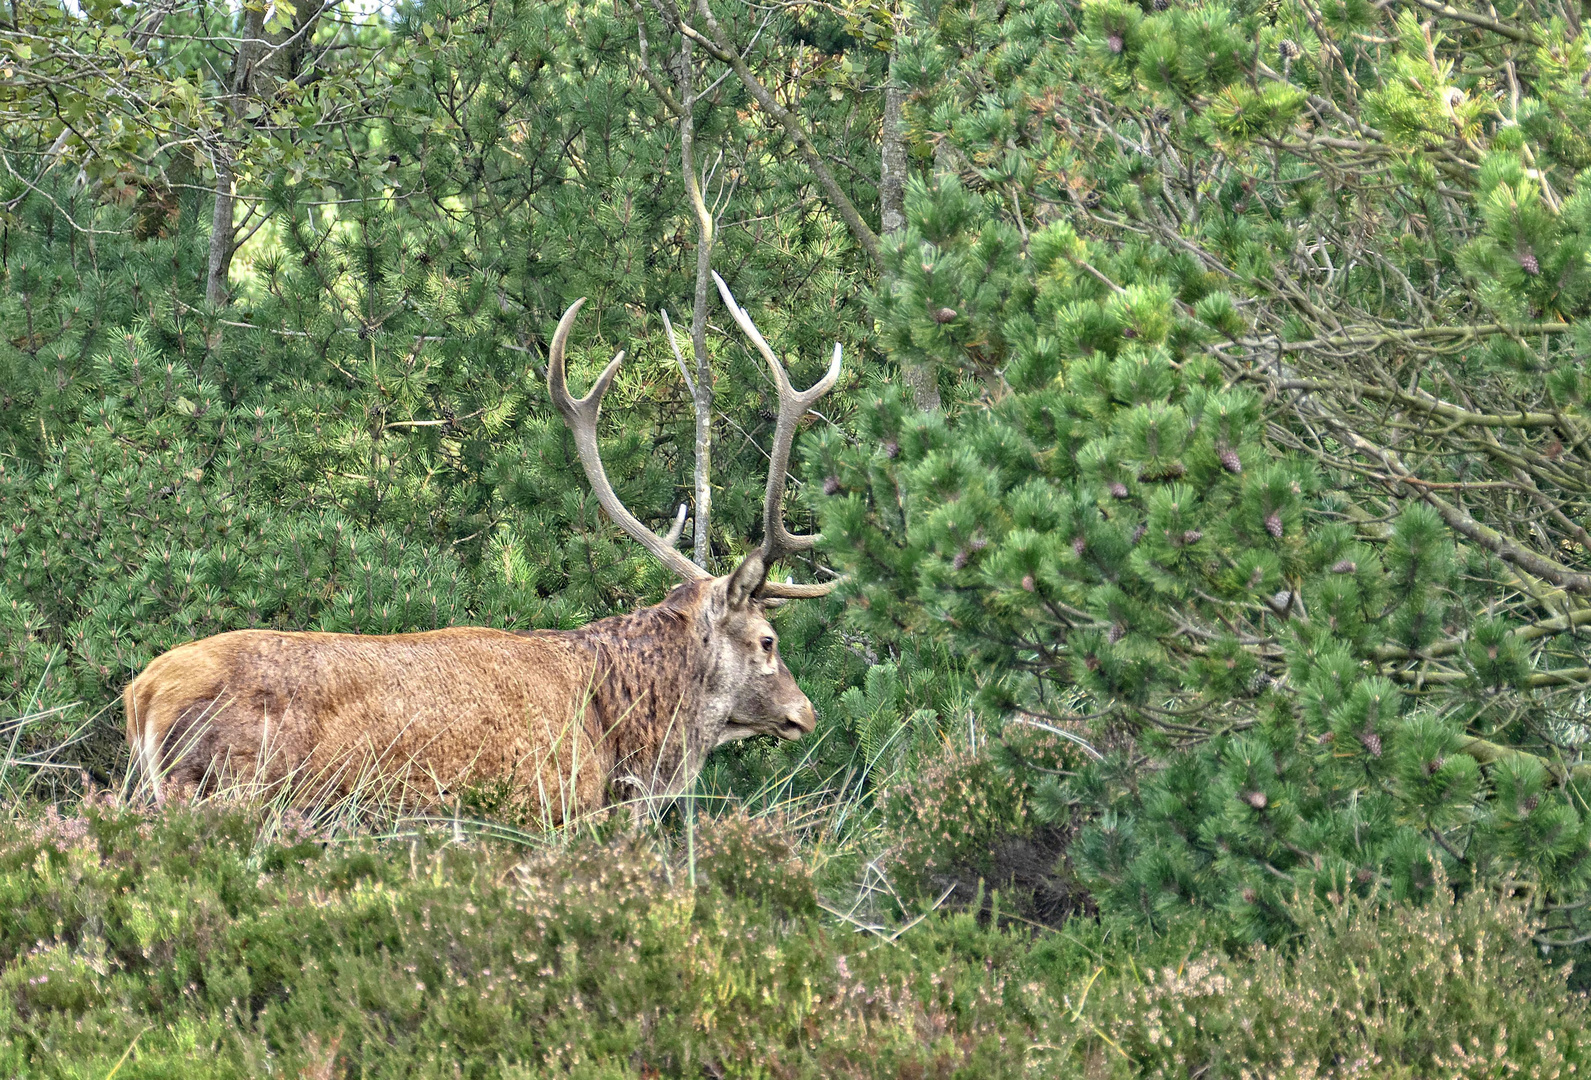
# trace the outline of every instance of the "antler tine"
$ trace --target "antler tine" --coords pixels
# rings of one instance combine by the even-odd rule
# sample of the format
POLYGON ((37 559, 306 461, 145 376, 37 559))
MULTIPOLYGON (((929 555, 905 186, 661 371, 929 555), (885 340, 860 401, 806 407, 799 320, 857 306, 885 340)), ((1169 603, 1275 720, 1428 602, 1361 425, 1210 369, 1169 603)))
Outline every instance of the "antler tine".
MULTIPOLYGON (((737 323, 755 345, 767 364, 778 394, 779 406, 764 503, 764 538, 762 552, 764 563, 770 566, 784 556, 811 549, 819 538, 815 535, 793 535, 786 529, 782 514, 782 502, 787 479, 790 455, 797 425, 814 402, 833 387, 841 372, 842 346, 836 342, 830 366, 825 375, 805 391, 794 391, 788 373, 747 313, 738 303, 721 277, 714 271, 713 277, 724 303, 737 323)), ((801 585, 767 581, 760 592, 767 597, 802 598, 826 595, 838 585, 838 581, 819 584, 801 585)))
POLYGON ((582 467, 602 508, 615 523, 669 569, 687 581, 712 576, 673 547, 683 529, 685 506, 681 506, 674 525, 666 536, 659 536, 632 515, 618 498, 608 479, 600 457, 596 434, 596 427, 601 401, 617 373, 625 354, 621 350, 596 379, 586 396, 576 399, 568 391, 565 358, 566 344, 576 316, 586 299, 582 297, 570 305, 560 320, 549 349, 547 379, 553 403, 573 435, 582 467))

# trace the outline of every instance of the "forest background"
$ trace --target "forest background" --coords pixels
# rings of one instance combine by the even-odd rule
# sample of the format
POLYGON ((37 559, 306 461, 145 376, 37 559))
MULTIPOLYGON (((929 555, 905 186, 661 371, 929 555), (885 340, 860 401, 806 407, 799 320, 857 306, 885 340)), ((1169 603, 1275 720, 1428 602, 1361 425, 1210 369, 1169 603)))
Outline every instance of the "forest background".
POLYGON ((0 1054, 17 1075, 451 1074, 726 1075, 1275 1074, 1569 1069, 1588 1055, 1577 961, 1591 937, 1590 621, 1591 35, 1579 0, 1451 5, 1438 0, 735 3, 118 4, 15 0, 0 23, 0 728, 7 742, 0 1054), (754 541, 773 403, 762 367, 724 320, 708 272, 723 274, 794 374, 810 383, 840 341, 848 358, 841 387, 804 426, 790 511, 825 537, 794 575, 846 584, 779 614, 783 651, 821 718, 811 739, 721 750, 687 803, 639 840, 589 828, 550 838, 484 791, 446 825, 208 805, 152 814, 113 797, 127 771, 114 695, 152 657, 177 643, 245 625, 388 633, 450 625, 568 627, 660 598, 669 579, 599 514, 543 390, 547 335, 568 302, 591 297, 574 349, 578 379, 624 348, 632 357, 605 404, 604 454, 625 503, 660 532, 685 502, 694 560, 721 573, 754 541))

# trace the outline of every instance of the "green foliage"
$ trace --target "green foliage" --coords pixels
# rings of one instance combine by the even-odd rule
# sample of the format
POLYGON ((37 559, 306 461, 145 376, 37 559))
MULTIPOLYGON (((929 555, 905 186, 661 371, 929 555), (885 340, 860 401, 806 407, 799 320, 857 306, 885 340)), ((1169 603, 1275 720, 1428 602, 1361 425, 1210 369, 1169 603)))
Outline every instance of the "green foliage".
POLYGON ((1235 957, 1191 950, 1180 963, 1145 968, 1141 981, 1096 989, 1101 1029, 1142 1076, 1239 1075, 1271 1072, 1284 1061, 1303 1074, 1331 1076, 1440 1073, 1470 1078, 1517 1070, 1522 1075, 1568 1074, 1580 1069, 1591 1048, 1578 1017, 1584 1001, 1564 986, 1567 970, 1546 971, 1529 943, 1529 928, 1520 908, 1475 896, 1454 904, 1447 899, 1425 908, 1402 907, 1378 914, 1370 904, 1332 904, 1298 913, 1301 939, 1290 953, 1259 949, 1235 957))
POLYGON ((730 815, 697 836, 695 889, 691 888, 682 836, 564 837, 531 852, 421 832, 380 840, 325 836, 304 820, 193 806, 142 815, 93 798, 64 815, 52 808, 0 822, 0 892, 11 915, 0 928, 0 1063, 12 1076, 245 1077, 278 1070, 288 1075, 694 1077, 702 1075, 1018 1077, 1037 1071, 1058 1075, 1353 1075, 1353 1062, 1417 1075, 1439 1063, 1446 1075, 1487 1077, 1503 1064, 1531 1076, 1586 1067, 1585 1000, 1535 954, 1522 908, 1480 894, 1419 909, 1327 901, 1297 909, 1298 946, 1227 953, 1198 944, 1211 928, 1187 925, 1154 939, 1116 922, 1075 921, 1061 933, 1002 928, 998 906, 987 919, 943 911, 867 935, 818 911, 808 853, 769 820, 730 815))
POLYGON ((1490 16, 1435 18, 1364 5, 1131 4, 1094 0, 925 15, 909 32, 917 72, 907 120, 934 167, 909 187, 906 228, 887 239, 887 272, 870 299, 881 345, 896 363, 937 376, 945 408, 927 414, 891 379, 870 386, 852 440, 828 432, 806 446, 829 554, 850 573, 848 621, 878 641, 939 642, 979 674, 975 707, 991 732, 1037 720, 1105 751, 1054 778, 1015 760, 990 761, 1040 818, 1088 821, 1069 860, 1103 908, 1162 926, 1190 912, 1221 913, 1239 938, 1278 941, 1294 933, 1293 898, 1331 893, 1426 899, 1437 894, 1433 861, 1464 890, 1502 881, 1554 916, 1544 946, 1583 939, 1575 914, 1590 887, 1591 825, 1583 799, 1587 665, 1566 634, 1587 615, 1583 382, 1588 286, 1584 141, 1568 133, 1583 118, 1584 33, 1527 3, 1493 27, 1490 16), (1520 49, 1505 71, 1475 59, 1485 49, 1520 49))
POLYGON ((550 1071, 585 1076, 699 1076, 703 1070, 748 1075, 776 1063, 786 1076, 896 1076, 903 1070, 972 1077, 1021 1075, 1024 1031, 1043 1002, 1037 988, 987 973, 983 959, 930 932, 919 937, 937 961, 932 972, 915 967, 907 951, 869 946, 814 918, 810 877, 785 846, 782 873, 755 864, 783 844, 764 826, 743 818, 726 821, 697 849, 700 890, 689 889, 681 861, 644 841, 587 842, 529 857, 418 836, 395 842, 327 841, 290 821, 270 835, 244 814, 184 808, 150 819, 98 803, 66 818, 54 812, 5 823, 0 841, 0 889, 13 913, 0 934, 0 1060, 8 1076, 104 1075, 126 1054, 118 1076, 254 1077, 267 1067, 311 1074, 355 1068, 370 1076, 542 1075, 550 1071))

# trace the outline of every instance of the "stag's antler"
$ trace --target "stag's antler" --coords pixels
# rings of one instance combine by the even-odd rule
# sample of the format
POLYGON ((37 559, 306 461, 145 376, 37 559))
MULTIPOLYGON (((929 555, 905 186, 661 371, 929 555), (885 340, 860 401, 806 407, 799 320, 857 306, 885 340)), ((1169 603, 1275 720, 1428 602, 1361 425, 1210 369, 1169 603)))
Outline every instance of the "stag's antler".
POLYGON ((674 548, 683 528, 687 508, 681 505, 671 528, 665 536, 657 535, 631 514, 618 498, 606 475, 597 443, 596 426, 601 400, 615 377, 625 355, 621 350, 599 375, 584 398, 574 398, 567 387, 565 357, 567 340, 576 316, 586 299, 582 297, 571 304, 560 320, 549 349, 548 364, 548 382, 553 402, 574 436, 577 452, 585 472, 602 508, 623 531, 641 544, 669 569, 687 581, 712 576, 674 548))
MULTIPOLYGON (((685 521, 686 507, 681 505, 671 530, 663 537, 651 531, 623 506, 607 478, 597 445, 596 426, 601 401, 626 355, 621 350, 596 379, 585 397, 576 399, 569 392, 566 379, 565 348, 575 317, 586 299, 581 297, 566 310, 551 341, 548 360, 548 381, 553 402, 573 434, 581 463, 602 508, 621 529, 682 578, 693 581, 711 576, 675 548, 685 521)), ((758 555, 765 570, 783 557, 811 549, 818 537, 791 535, 783 523, 782 506, 791 449, 797 425, 815 401, 834 386, 841 369, 841 347, 837 342, 829 370, 817 384, 802 393, 793 390, 786 370, 721 278, 714 274, 720 294, 738 324, 747 333, 767 363, 778 394, 779 406, 764 503, 764 541, 758 555)), ((838 579, 820 584, 799 584, 764 581, 757 595, 773 600, 825 596, 839 584, 838 579)))
MULTIPOLYGON (((737 323, 755 345, 767 364, 778 395, 779 405, 764 502, 764 538, 761 552, 765 566, 770 566, 783 557, 811 549, 819 538, 814 535, 794 536, 786 530, 782 514, 782 502, 787 479, 790 453, 797 425, 815 401, 830 390, 837 380, 841 370, 842 348, 840 342, 835 344, 831 364, 823 377, 806 391, 798 392, 793 389, 787 372, 747 313, 738 303, 721 277, 714 271, 713 277, 722 299, 737 323)), ((819 584, 765 583, 760 591, 763 596, 773 598, 802 598, 824 596, 840 584, 837 579, 819 584)))

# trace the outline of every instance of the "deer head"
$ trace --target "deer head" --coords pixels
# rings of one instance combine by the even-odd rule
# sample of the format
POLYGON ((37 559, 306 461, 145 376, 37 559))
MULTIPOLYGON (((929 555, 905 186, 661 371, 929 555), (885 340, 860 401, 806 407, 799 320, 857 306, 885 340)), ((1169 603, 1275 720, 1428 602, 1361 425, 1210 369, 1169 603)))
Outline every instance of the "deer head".
POLYGON ((835 385, 841 369, 841 347, 837 342, 829 369, 815 385, 803 392, 794 391, 785 368, 716 272, 713 277, 726 307, 765 360, 780 401, 764 499, 763 542, 729 574, 716 578, 676 549, 688 511, 682 503, 668 533, 658 535, 636 518, 620 501, 608 479, 599 452, 596 431, 601 402, 625 358, 621 350, 601 372, 584 398, 574 398, 567 387, 565 355, 569 334, 585 298, 577 299, 563 314, 548 351, 548 381, 553 403, 570 429, 582 467, 603 510, 626 533, 675 574, 695 597, 707 653, 706 692, 715 705, 702 720, 715 728, 708 734, 708 747, 761 733, 794 740, 814 729, 815 712, 778 653, 778 637, 768 617, 768 608, 784 600, 824 596, 838 585, 838 579, 813 585, 768 581, 769 570, 784 557, 810 549, 818 537, 791 534, 783 523, 782 506, 795 427, 813 403, 835 385))

